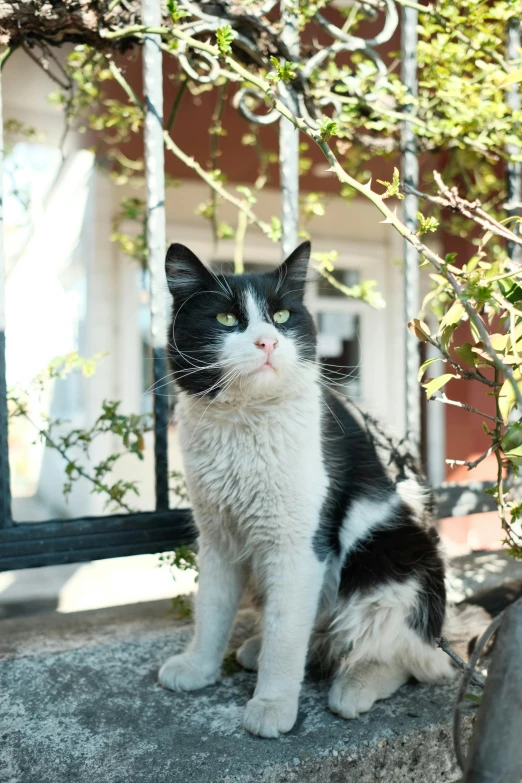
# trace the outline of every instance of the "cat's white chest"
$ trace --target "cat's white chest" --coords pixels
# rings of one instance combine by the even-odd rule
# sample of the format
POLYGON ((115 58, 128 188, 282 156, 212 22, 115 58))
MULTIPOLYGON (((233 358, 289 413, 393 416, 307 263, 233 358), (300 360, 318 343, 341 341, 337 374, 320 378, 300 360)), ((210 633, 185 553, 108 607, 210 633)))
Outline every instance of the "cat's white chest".
POLYGON ((206 412, 187 398, 179 400, 178 417, 186 475, 197 524, 201 531, 219 538, 227 538, 242 551, 251 554, 255 545, 278 539, 309 538, 313 536, 326 491, 327 481, 322 455, 320 432, 320 403, 318 394, 311 394, 309 398, 252 408, 235 409, 217 408, 206 412))

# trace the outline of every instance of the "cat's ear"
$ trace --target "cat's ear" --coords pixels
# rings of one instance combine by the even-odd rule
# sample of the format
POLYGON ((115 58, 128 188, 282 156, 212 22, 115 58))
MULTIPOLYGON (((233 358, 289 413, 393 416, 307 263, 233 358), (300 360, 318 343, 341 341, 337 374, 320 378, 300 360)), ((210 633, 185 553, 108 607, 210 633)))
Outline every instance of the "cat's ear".
POLYGON ((191 250, 182 244, 175 243, 170 245, 166 255, 165 266, 166 277, 169 289, 172 296, 178 296, 186 294, 196 290, 203 285, 207 286, 212 279, 211 273, 191 250))
POLYGON ((287 288, 290 283, 293 290, 300 290, 303 295, 306 283, 311 251, 311 242, 305 241, 297 247, 276 271, 276 273, 283 286, 287 288))

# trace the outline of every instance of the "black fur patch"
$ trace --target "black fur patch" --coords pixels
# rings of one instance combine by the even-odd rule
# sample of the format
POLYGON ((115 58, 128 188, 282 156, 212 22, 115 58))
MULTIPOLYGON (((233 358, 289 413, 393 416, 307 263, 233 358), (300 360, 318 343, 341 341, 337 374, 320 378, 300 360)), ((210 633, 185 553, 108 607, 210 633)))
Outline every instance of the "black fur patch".
POLYGON ((351 504, 356 499, 369 494, 373 497, 388 494, 393 488, 393 483, 387 476, 376 452, 374 442, 337 397, 328 391, 323 396, 322 449, 330 484, 327 496, 323 506, 320 525, 314 537, 314 550, 321 561, 331 553, 340 554, 339 532, 351 504))
POLYGON ((273 323, 271 315, 278 310, 289 309, 292 316, 286 324, 275 324, 277 329, 295 338, 300 358, 313 361, 315 357, 316 335, 312 317, 303 302, 306 271, 310 253, 310 243, 305 242, 277 269, 270 273, 234 275, 215 274, 205 267, 193 253, 182 245, 172 244, 166 257, 166 276, 173 299, 172 319, 167 339, 167 352, 173 374, 178 386, 190 394, 214 397, 221 388, 222 370, 216 366, 223 341, 231 330, 244 331, 247 327, 246 294, 250 291, 266 315, 267 322, 273 323), (232 328, 223 325, 215 319, 219 312, 233 313, 238 319, 238 324, 232 328))
POLYGON ((369 537, 357 543, 357 547, 347 555, 342 568, 339 592, 342 597, 347 599, 357 590, 364 592, 394 582, 403 583, 413 576, 419 580, 421 587, 417 606, 408 621, 411 628, 418 632, 426 641, 432 642, 441 635, 446 599, 444 579, 444 566, 438 551, 438 536, 435 530, 421 528, 411 518, 411 512, 405 504, 401 504, 396 511, 394 520, 384 528, 375 530, 369 537))

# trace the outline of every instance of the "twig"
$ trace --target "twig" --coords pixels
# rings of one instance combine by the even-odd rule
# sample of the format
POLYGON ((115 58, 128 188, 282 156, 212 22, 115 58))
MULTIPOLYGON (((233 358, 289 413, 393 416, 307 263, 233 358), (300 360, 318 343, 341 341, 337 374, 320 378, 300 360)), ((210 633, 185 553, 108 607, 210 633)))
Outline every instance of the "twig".
MULTIPOLYGON (((225 200, 232 204, 246 215, 250 221, 256 225, 269 237, 271 233, 271 228, 268 223, 258 218, 252 211, 244 201, 234 196, 225 188, 221 184, 212 174, 208 172, 193 158, 182 151, 174 141, 167 130, 163 130, 163 136, 165 147, 171 152, 189 168, 194 171, 225 200)), ((135 105, 143 111, 144 109, 143 105, 121 72, 112 59, 109 59, 109 67, 115 79, 135 105)))
POLYGON ((432 338, 427 338, 429 343, 431 344, 441 353, 444 360, 458 370, 463 377, 469 380, 476 380, 490 387, 495 387, 495 382, 487 378, 477 370, 477 371, 468 370, 455 361, 451 356, 442 346, 438 341, 432 338))
POLYGON ((185 79, 180 85, 180 86, 172 105, 170 114, 167 122, 166 129, 169 133, 171 131, 182 99, 186 90, 187 86, 187 82, 185 79))
POLYGON ((8 47, 4 50, 0 56, 0 69, 1 71, 8 60, 14 52, 16 48, 16 47, 12 46, 14 47, 8 47))
POLYGON ((469 412, 474 413, 484 418, 486 418, 496 423, 501 423, 501 421, 495 417, 484 413, 466 404, 459 401, 453 400, 447 397, 445 393, 443 393, 439 396, 434 396, 430 398, 430 402, 437 401, 445 404, 461 408, 469 412))
POLYGON ((447 187, 438 172, 434 170, 433 175, 441 195, 436 196, 419 191, 410 185, 403 183, 403 191, 411 193, 438 205, 458 212, 479 225, 485 230, 522 246, 522 239, 489 215, 483 210, 480 201, 471 202, 459 196, 456 186, 451 188, 447 187))
POLYGON ((473 469, 484 460, 492 453, 498 449, 499 445, 498 443, 494 443, 490 448, 474 461, 470 462, 469 461, 446 459, 445 461, 449 466, 453 468, 456 466, 467 466, 469 471, 473 469))
POLYGON ((30 47, 26 44, 22 44, 22 49, 36 65, 40 67, 47 75, 51 79, 63 89, 69 91, 71 87, 70 83, 65 83, 50 70, 49 64, 44 57, 39 57, 33 53, 30 47))
POLYGON ((57 443, 52 438, 46 430, 42 430, 31 418, 24 410, 22 414, 45 440, 49 446, 57 451, 64 459, 68 465, 73 465, 76 472, 102 492, 109 495, 110 499, 124 509, 129 513, 134 513, 135 509, 129 506, 122 500, 110 497, 107 486, 92 476, 68 456, 67 452, 57 443))
MULTIPOLYGON (((438 647, 442 649, 457 665, 463 671, 468 668, 468 664, 453 650, 448 641, 443 635, 437 641, 438 647)), ((484 688, 485 680, 483 676, 473 671, 471 678, 471 684, 481 688, 484 688)))

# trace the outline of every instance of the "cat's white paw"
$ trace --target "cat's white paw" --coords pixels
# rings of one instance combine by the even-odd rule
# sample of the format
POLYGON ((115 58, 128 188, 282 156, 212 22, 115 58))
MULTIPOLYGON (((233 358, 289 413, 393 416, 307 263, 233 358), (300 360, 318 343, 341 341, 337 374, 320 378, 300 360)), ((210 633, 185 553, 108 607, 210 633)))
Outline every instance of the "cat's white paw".
POLYGON ((371 688, 365 688, 361 683, 356 680, 339 679, 333 682, 329 692, 328 703, 330 710, 335 713, 346 719, 355 719, 362 713, 369 711, 375 702, 377 697, 371 688))
POLYGON ((361 714, 369 711, 378 700, 389 698, 400 687, 408 680, 408 672, 399 664, 391 664, 387 665, 374 663, 356 665, 351 671, 339 674, 331 685, 328 702, 330 710, 344 718, 349 719, 357 718, 361 714))
POLYGON ((159 681, 162 686, 173 691, 189 691, 203 688, 216 682, 219 675, 219 671, 206 665, 201 659, 189 652, 170 657, 161 668, 159 672, 159 681))
POLYGON ((236 658, 239 664, 245 669, 253 671, 257 671, 260 651, 261 647, 261 637, 257 636, 246 640, 236 653, 236 658))
POLYGON ((277 738, 281 734, 291 730, 296 720, 298 707, 298 701, 292 698, 284 699, 267 699, 259 697, 254 697, 247 703, 243 723, 244 728, 254 735, 267 738, 277 738))

